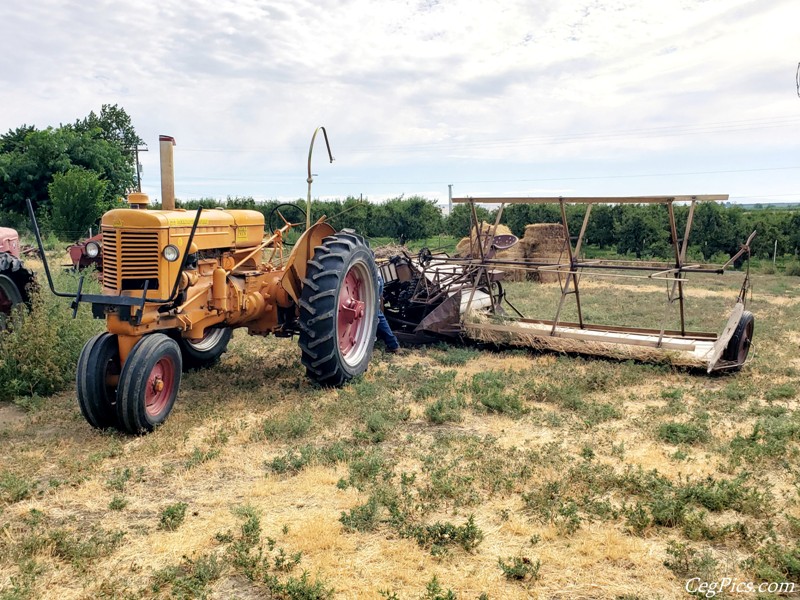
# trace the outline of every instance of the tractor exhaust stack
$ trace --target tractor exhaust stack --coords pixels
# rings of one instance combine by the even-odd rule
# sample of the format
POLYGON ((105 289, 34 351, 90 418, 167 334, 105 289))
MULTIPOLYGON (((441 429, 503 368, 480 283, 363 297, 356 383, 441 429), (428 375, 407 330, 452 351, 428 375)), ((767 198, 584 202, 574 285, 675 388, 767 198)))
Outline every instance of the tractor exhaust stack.
POLYGON ((174 165, 173 154, 173 148, 175 145, 175 140, 172 136, 159 135, 160 155, 161 184, 162 206, 162 210, 175 210, 175 205, 174 165))

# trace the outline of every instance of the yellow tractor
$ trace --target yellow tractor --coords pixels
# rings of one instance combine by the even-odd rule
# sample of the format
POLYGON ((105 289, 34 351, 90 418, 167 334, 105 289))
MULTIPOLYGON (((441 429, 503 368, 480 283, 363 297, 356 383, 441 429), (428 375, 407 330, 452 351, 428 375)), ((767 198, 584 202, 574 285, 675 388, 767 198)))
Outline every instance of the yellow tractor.
MULTIPOLYGON (((282 226, 265 234, 265 216, 258 211, 210 209, 191 211, 174 208, 173 138, 161 135, 162 210, 147 210, 148 197, 138 192, 128 195, 129 208, 111 210, 102 217, 102 294, 83 294, 81 278, 77 293, 56 292, 45 260, 46 277, 54 294, 72 298, 75 313, 81 302, 91 303, 94 316, 106 319, 107 331, 90 339, 82 349, 77 368, 77 396, 82 414, 94 428, 114 427, 132 434, 151 431, 165 420, 174 406, 183 370, 211 366, 226 349, 235 327, 246 327, 251 335, 298 336, 307 376, 323 385, 339 386, 365 371, 370 360, 376 333, 378 302, 377 270, 369 243, 349 229, 337 232, 322 218, 304 231, 284 257, 286 235, 298 224, 282 219, 282 226)), ((37 241, 42 240, 29 203, 37 241)))

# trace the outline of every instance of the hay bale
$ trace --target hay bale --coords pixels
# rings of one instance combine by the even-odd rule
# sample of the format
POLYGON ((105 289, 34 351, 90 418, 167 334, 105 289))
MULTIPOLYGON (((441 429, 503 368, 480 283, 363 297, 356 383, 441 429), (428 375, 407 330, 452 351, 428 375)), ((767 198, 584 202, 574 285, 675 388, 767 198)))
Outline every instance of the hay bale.
POLYGON ((409 249, 404 245, 388 244, 386 245, 376 247, 373 251, 376 259, 387 259, 392 257, 392 256, 404 254, 409 254, 409 249))
MULTIPOLYGON (((520 244, 526 260, 540 263, 545 262, 552 264, 568 264, 568 255, 566 251, 566 236, 562 224, 554 223, 538 223, 525 226, 525 234, 520 244)), ((548 271, 538 271, 531 273, 531 279, 543 283, 550 283, 559 281, 558 272, 548 271)))
POLYGON ((456 247, 454 256, 460 258, 468 258, 471 256, 470 251, 470 237, 463 237, 458 243, 456 247))
MULTIPOLYGON (((489 245, 485 237, 492 232, 496 235, 512 235, 511 231, 506 225, 500 224, 495 230, 493 224, 482 222, 480 242, 477 238, 477 228, 472 228, 470 237, 463 237, 456 246, 455 256, 462 258, 478 258, 482 255, 478 244, 483 243, 486 251, 489 245)), ((498 260, 510 260, 523 264, 525 257, 522 246, 518 243, 508 249, 496 252, 494 258, 498 260)), ((499 266, 495 268, 505 273, 505 281, 524 281, 526 277, 526 270, 515 268, 511 266, 499 266)))

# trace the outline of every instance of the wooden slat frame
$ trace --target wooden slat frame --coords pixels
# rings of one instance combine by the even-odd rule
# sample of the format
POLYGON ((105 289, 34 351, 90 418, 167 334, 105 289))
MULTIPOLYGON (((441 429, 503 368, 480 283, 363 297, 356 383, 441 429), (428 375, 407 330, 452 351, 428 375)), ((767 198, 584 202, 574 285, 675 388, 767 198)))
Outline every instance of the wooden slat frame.
POLYGON ((466 203, 473 202, 479 204, 558 204, 562 202, 569 204, 666 204, 674 202, 718 202, 729 200, 729 194, 712 194, 710 195, 686 195, 664 196, 632 196, 610 197, 487 197, 460 197, 451 199, 453 203, 466 203))

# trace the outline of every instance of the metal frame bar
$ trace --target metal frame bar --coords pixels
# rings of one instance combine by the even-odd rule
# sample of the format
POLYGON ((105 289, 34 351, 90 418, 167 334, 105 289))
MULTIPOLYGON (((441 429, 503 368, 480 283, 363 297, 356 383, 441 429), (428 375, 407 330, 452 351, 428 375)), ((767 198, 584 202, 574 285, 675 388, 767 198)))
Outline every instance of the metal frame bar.
MULTIPOLYGON (((570 266, 570 270, 567 274, 566 282, 561 288, 561 296, 553 322, 550 336, 555 335, 560 315, 562 309, 567 295, 571 294, 575 295, 579 323, 581 328, 583 328, 583 322, 578 283, 578 274, 575 270, 575 260, 572 249, 571 239, 566 212, 564 199, 560 198, 559 203, 565 237, 565 245, 567 252, 570 266), (570 285, 571 281, 575 290, 570 293, 570 285)), ((559 271, 559 282, 560 280, 561 271, 559 271)), ((586 222, 584 218, 584 226, 586 222)), ((580 245, 580 238, 578 242, 580 245)))
POLYGON ((510 197, 506 198, 498 197, 461 197, 452 199, 452 203, 467 203, 472 202, 490 204, 555 204, 561 202, 569 204, 599 204, 603 203, 622 204, 663 204, 669 202, 713 202, 726 201, 730 198, 726 193, 716 195, 685 195, 663 196, 632 196, 610 197, 510 197))

